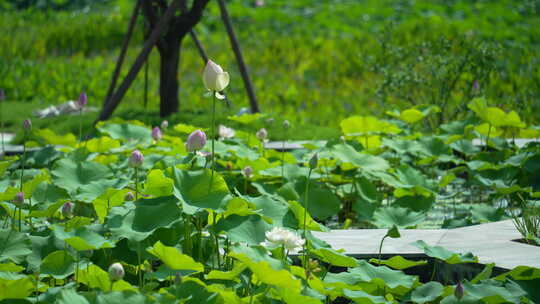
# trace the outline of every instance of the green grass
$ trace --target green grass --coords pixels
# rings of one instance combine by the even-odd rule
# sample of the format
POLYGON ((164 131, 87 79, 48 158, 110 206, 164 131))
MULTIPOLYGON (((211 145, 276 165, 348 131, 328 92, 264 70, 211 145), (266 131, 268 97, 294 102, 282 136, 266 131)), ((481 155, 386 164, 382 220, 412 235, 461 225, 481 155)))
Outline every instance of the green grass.
MULTIPOLYGON (((356 114, 382 116, 385 111, 423 104, 436 104, 444 108, 440 120, 449 121, 469 114, 464 105, 473 97, 483 95, 494 105, 518 111, 529 124, 538 123, 540 115, 540 58, 537 52, 540 39, 540 14, 535 2, 511 0, 501 1, 352 1, 274 0, 259 8, 253 8, 250 1, 235 0, 228 2, 263 112, 277 118, 288 118, 299 128, 290 133, 297 138, 334 138, 341 119, 356 114), (480 85, 478 90, 472 89, 475 81, 480 85)), ((104 98, 131 10, 127 1, 115 1, 103 6, 93 6, 90 10, 54 11, 0 11, 0 26, 8 34, 0 37, 0 87, 5 89, 9 101, 17 102, 12 121, 21 121, 34 109, 76 98, 81 90, 88 91, 90 106, 100 106, 104 98)), ((211 1, 202 23, 196 29, 210 56, 231 73, 231 86, 226 90, 233 103, 232 110, 221 110, 229 116, 247 105, 247 97, 215 3, 211 1)), ((181 56, 181 112, 168 120, 197 125, 208 125, 210 104, 203 96, 204 90, 201 79, 203 64, 191 41, 186 38, 181 56)), ((141 73, 115 114, 122 117, 142 117, 144 83, 141 73)), ((154 50, 150 61, 149 88, 149 115, 157 122, 159 58, 154 50)), ((62 133, 78 128, 78 121, 62 118, 57 121, 49 119, 42 124, 62 133)), ((140 22, 127 58, 127 64, 133 61, 142 44, 140 22)), ((280 138, 279 127, 270 133, 271 138, 280 138)))

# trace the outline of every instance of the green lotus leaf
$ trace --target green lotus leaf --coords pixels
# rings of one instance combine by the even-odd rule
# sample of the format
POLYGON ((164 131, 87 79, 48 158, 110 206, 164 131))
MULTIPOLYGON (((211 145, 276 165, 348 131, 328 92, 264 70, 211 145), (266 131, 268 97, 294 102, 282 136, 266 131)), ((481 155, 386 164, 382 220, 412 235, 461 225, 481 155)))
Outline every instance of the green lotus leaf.
POLYGON ((189 214, 193 214, 204 209, 211 209, 219 212, 223 211, 230 197, 230 193, 227 184, 221 175, 216 172, 212 175, 211 170, 207 169, 196 171, 186 171, 175 168, 168 172, 170 178, 174 180, 174 195, 182 202, 183 208, 183 212, 189 214))
POLYGON ((424 221, 426 217, 425 213, 415 212, 410 209, 406 208, 390 206, 381 207, 376 210, 373 217, 374 224, 381 228, 390 228, 395 225, 399 228, 405 228, 414 226, 424 221))
POLYGON ((404 258, 401 256, 393 256, 393 257, 387 260, 370 259, 370 263, 374 263, 376 264, 389 266, 390 268, 400 270, 407 269, 413 267, 427 264, 427 260, 413 261, 404 258))
POLYGON ((15 299, 24 299, 32 294, 35 290, 35 285, 31 277, 25 275, 8 272, 0 272, 0 301, 8 299, 14 302, 15 299))
POLYGON ((461 254, 453 252, 444 248, 440 246, 431 246, 427 244, 424 241, 420 240, 412 243, 412 245, 421 249, 424 250, 425 254, 431 257, 439 259, 444 261, 449 264, 470 263, 478 263, 478 258, 471 253, 461 254))
POLYGON ((193 258, 187 255, 183 254, 176 248, 163 245, 159 240, 153 247, 146 250, 153 255, 160 259, 165 265, 171 269, 176 270, 191 270, 195 271, 200 272, 204 271, 204 266, 200 263, 194 261, 193 258))
POLYGON ((444 287, 438 282, 429 282, 416 288, 412 291, 411 296, 411 300, 415 303, 421 304, 433 302, 438 298, 443 295, 444 287))
POLYGON ((42 261, 40 270, 41 274, 48 275, 58 279, 62 279, 74 273, 75 267, 75 259, 67 251, 63 250, 58 250, 47 255, 42 261))
POLYGON ((17 264, 23 261, 28 254, 32 253, 31 246, 31 242, 27 234, 14 231, 6 229, 2 229, 0 232, 0 262, 11 261, 17 264))

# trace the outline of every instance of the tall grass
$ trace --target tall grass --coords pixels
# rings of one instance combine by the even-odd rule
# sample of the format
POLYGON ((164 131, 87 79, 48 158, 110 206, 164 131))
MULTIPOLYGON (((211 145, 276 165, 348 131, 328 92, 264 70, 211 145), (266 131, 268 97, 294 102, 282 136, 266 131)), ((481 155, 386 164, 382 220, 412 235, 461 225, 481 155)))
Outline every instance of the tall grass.
MULTIPOLYGON (((336 127, 341 119, 352 114, 381 114, 388 110, 422 104, 436 104, 444 109, 439 120, 446 121, 468 114, 463 105, 476 95, 485 95, 494 105, 518 110, 528 123, 538 123, 540 115, 540 59, 538 51, 540 36, 540 14, 533 1, 506 0, 502 1, 409 1, 343 0, 339 1, 279 0, 268 1, 264 7, 253 8, 250 1, 233 0, 228 2, 261 105, 264 112, 291 118, 297 122, 336 127)), ((0 36, 0 83, 11 100, 56 103, 75 98, 82 89, 87 90, 92 105, 99 105, 104 98, 130 12, 129 5, 122 1, 86 10, 62 11, 14 11, 0 13, 0 26, 8 34, 0 36)), ((232 82, 228 93, 234 105, 230 113, 247 105, 247 97, 215 3, 211 3, 197 31, 210 56, 231 72, 232 82)), ((200 75, 204 65, 190 39, 185 39, 181 59, 181 111, 204 114, 209 111, 208 100, 204 99, 200 75)), ((150 108, 155 109, 158 103, 158 57, 154 50, 150 62, 150 108)), ((141 74, 123 101, 121 109, 141 108, 143 84, 141 74)), ((132 62, 141 47, 141 24, 140 22, 126 62, 132 62)))

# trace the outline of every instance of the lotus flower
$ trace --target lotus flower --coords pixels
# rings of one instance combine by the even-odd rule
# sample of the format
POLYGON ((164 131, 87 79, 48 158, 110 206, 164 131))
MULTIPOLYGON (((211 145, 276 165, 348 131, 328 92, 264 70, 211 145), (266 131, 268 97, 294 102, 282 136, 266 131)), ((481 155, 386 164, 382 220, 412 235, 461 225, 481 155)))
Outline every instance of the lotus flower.
POLYGON ((265 128, 261 128, 258 132, 257 130, 256 136, 259 140, 264 141, 265 141, 268 135, 268 133, 266 129, 265 128))
POLYGON ((131 192, 127 192, 124 197, 124 200, 127 201, 133 201, 135 198, 134 194, 130 191, 131 192))
POLYGON ((125 273, 123 267, 120 263, 114 263, 109 267, 108 271, 109 277, 111 281, 116 281, 120 280, 124 277, 125 273))
POLYGON ((79 97, 77 104, 79 108, 80 109, 84 108, 87 104, 87 96, 85 92, 82 92, 79 97))
POLYGON ((139 167, 143 164, 144 160, 144 156, 143 155, 139 150, 134 150, 136 151, 133 151, 129 160, 129 166, 134 168, 138 168, 139 167))
POLYGON ((290 127, 290 122, 288 120, 284 120, 283 122, 283 126, 285 129, 289 129, 290 127))
POLYGON ((71 218, 73 215, 74 208, 74 204, 73 203, 68 201, 69 202, 64 203, 61 210, 63 216, 67 218, 71 218))
POLYGON ((463 286, 459 280, 455 288, 454 293, 455 297, 459 300, 461 300, 463 298, 464 294, 464 290, 463 286))
POLYGON ((246 166, 242 171, 244 175, 248 178, 250 178, 252 176, 253 172, 253 170, 251 166, 246 166))
POLYGON ((30 119, 25 119, 23 122, 23 127, 24 131, 28 132, 31 131, 32 127, 32 124, 30 119))
POLYGON ((229 74, 226 72, 218 65, 211 60, 208 60, 205 68, 203 74, 203 81, 205 86, 209 91, 220 92, 228 86, 229 82, 229 74))
POLYGON ((318 164, 318 153, 315 153, 311 158, 309 161, 309 165, 310 169, 316 169, 318 164))
POLYGON ((157 141, 161 140, 162 136, 162 133, 159 127, 158 128, 157 126, 152 129, 152 134, 151 134, 153 139, 156 141, 157 141))
POLYGON ((260 244, 270 249, 274 249, 283 246, 287 250, 295 250, 303 246, 305 241, 295 233, 289 230, 279 227, 275 227, 270 231, 265 232, 266 241, 260 244))
POLYGON ((17 192, 13 200, 13 203, 17 205, 19 205, 23 203, 25 198, 23 192, 17 192))
POLYGON ((231 128, 229 128, 223 125, 219 125, 218 134, 219 132, 219 137, 225 139, 231 138, 235 136, 235 130, 231 128))
POLYGON ((169 124, 167 120, 166 120, 162 121, 162 122, 160 126, 161 126, 161 129, 165 129, 164 130, 168 128, 169 124))
POLYGON ((201 149, 205 146, 206 142, 206 135, 203 131, 199 130, 196 130, 189 135, 186 144, 186 148, 189 152, 193 152, 201 149))

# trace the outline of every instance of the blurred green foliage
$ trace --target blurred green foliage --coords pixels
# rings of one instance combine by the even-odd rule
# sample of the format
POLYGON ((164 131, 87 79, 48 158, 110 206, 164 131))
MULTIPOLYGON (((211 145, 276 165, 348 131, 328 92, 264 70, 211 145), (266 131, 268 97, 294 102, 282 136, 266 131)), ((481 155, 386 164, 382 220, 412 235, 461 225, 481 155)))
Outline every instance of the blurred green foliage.
MULTIPOLYGON (((251 0, 230 0, 228 4, 263 111, 268 114, 288 118, 298 125, 315 125, 336 128, 340 120, 352 114, 381 116, 386 111, 422 104, 438 105, 443 111, 423 127, 431 127, 470 114, 465 105, 474 97, 485 96, 494 106, 518 111, 527 124, 538 122, 540 114, 540 58, 538 52, 540 37, 540 8, 537 1, 506 0, 400 1, 352 0, 319 1, 307 0, 272 0, 257 8, 251 0)), ((14 11, 5 0, 0 2, 0 26, 6 34, 0 37, 0 86, 11 101, 32 102, 43 107, 76 98, 81 90, 87 90, 91 106, 100 106, 104 99, 134 1, 118 0, 89 5, 77 0, 67 10, 58 11, 53 4, 47 10, 32 8, 14 11)), ((230 110, 223 107, 224 115, 230 115, 247 106, 247 99, 238 69, 220 18, 217 3, 211 2, 202 21, 196 29, 210 57, 231 73, 231 85, 227 93, 234 105, 230 110)), ((182 118, 203 116, 204 121, 210 111, 200 76, 204 64, 188 36, 183 42, 180 73, 181 87, 180 94, 182 118)), ((144 75, 140 73, 121 105, 118 114, 123 115, 134 109, 143 110, 144 75)), ((154 50, 149 65, 149 108, 154 112, 158 108, 159 58, 154 50)), ((126 61, 127 65, 133 61, 142 44, 142 22, 141 18, 126 61)), ((302 134, 307 138, 313 137, 315 132, 306 129, 302 134)), ((71 1, 47 1, 65 3, 71 1)))

